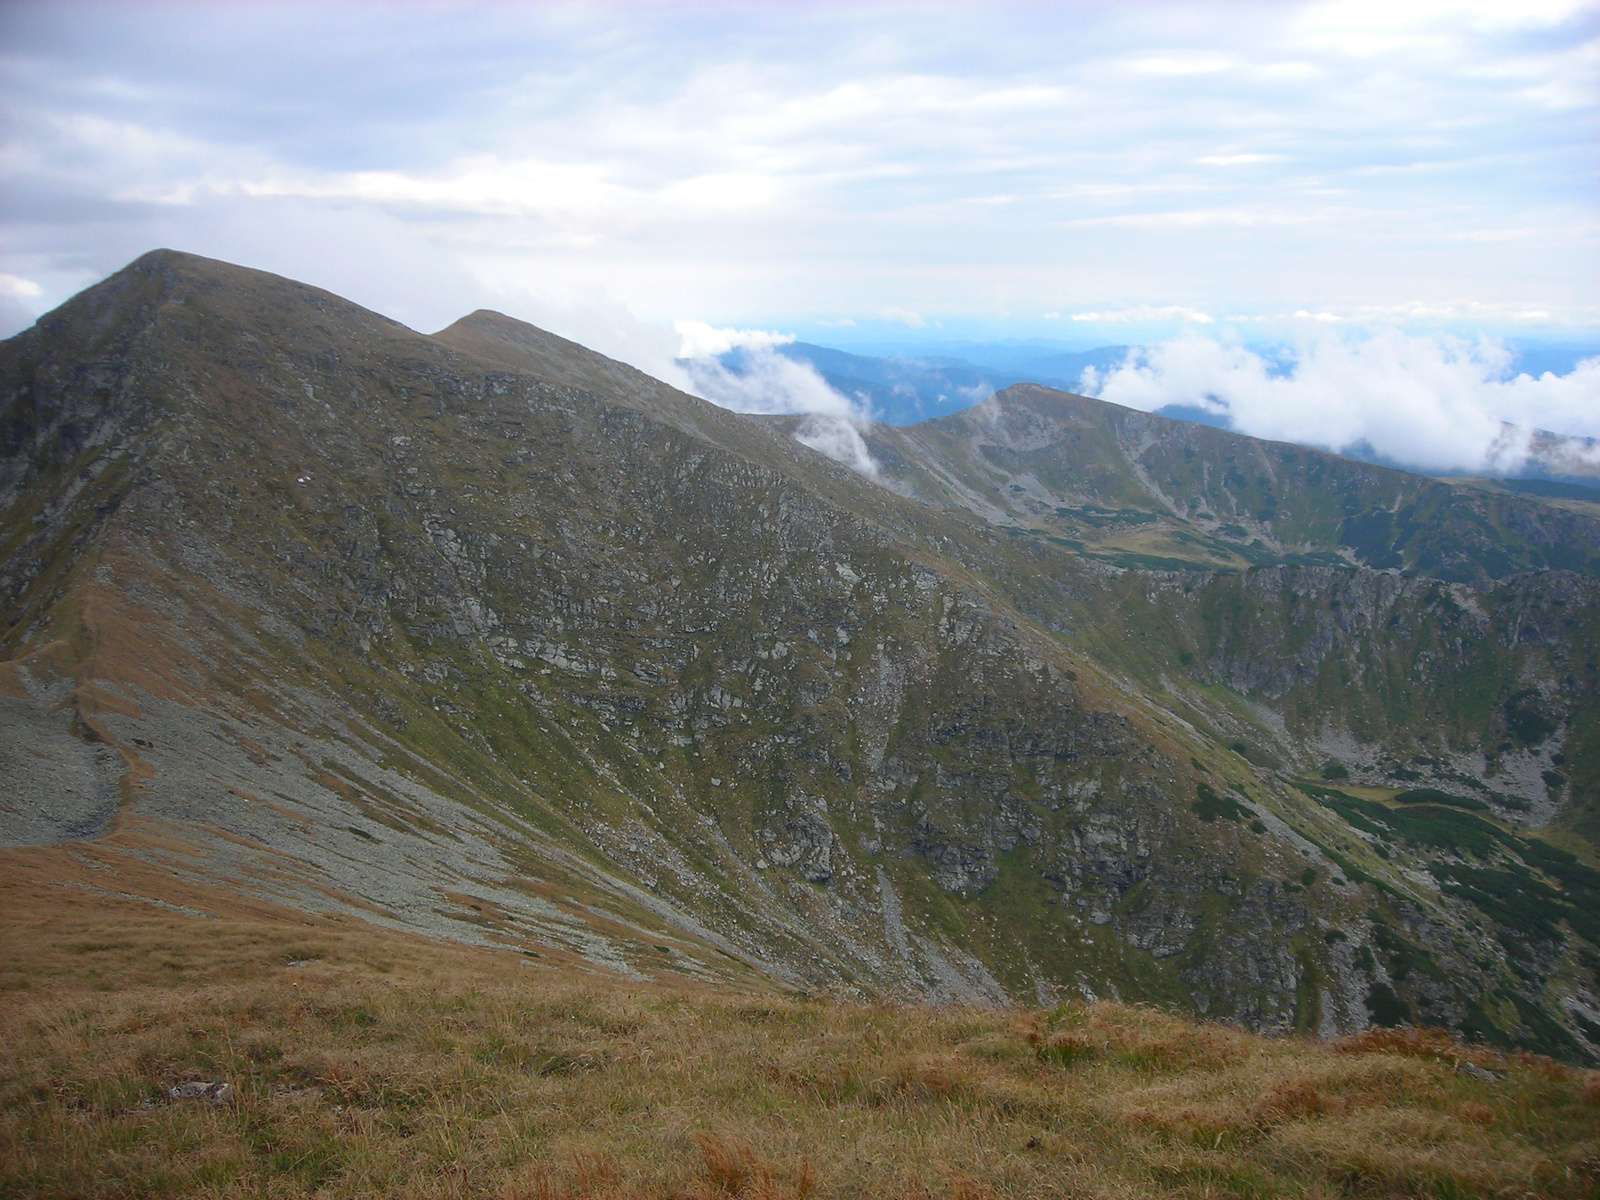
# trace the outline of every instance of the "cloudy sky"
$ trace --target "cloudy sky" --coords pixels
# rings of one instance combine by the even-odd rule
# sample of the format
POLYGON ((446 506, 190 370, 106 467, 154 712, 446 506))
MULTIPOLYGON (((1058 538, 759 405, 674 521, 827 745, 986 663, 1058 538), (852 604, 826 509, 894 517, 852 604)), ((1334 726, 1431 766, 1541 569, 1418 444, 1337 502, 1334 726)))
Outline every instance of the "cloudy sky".
MULTIPOLYGON (((426 331, 484 305, 543 323, 662 373, 708 329, 770 331, 841 346, 1030 336, 1077 344, 1361 343, 1375 335, 1425 340, 1488 380, 1500 368, 1479 337, 1600 342, 1600 5, 1566 0, 1003 4, 17 3, 0 4, 0 335, 148 249, 163 244, 288 274, 339 292, 426 331)), ((1182 387, 1226 385, 1225 363, 1182 387)))

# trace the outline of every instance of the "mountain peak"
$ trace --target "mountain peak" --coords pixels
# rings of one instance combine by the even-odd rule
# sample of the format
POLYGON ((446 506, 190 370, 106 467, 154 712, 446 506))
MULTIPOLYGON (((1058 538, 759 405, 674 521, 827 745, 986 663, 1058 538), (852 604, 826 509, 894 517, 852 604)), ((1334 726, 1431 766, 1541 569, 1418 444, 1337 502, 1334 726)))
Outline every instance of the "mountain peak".
POLYGON ((579 388, 684 427, 699 425, 712 415, 710 405, 634 367, 534 325, 493 310, 478 309, 431 336, 431 340, 451 350, 565 386, 579 388))
POLYGON ((523 321, 491 309, 478 309, 432 335, 433 340, 453 349, 551 379, 568 382, 564 377, 576 373, 578 362, 593 367, 609 360, 580 344, 523 321))
MULTIPOLYGON (((272 273, 170 248, 157 248, 143 254, 107 278, 79 292, 43 316, 19 338, 48 331, 52 348, 75 354, 97 354, 166 318, 193 326, 201 312, 239 328, 265 323, 293 343, 326 340, 336 324, 349 332, 408 338, 421 337, 400 323, 324 289, 272 273)), ((187 337, 200 336, 192 327, 187 337)))

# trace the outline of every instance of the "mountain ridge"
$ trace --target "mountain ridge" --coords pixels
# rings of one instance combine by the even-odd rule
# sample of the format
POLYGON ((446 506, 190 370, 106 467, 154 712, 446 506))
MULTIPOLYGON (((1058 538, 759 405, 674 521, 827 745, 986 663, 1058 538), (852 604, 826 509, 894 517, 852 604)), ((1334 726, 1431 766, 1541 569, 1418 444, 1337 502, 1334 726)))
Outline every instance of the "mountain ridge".
MULTIPOLYGON (((867 444, 891 461, 942 465, 942 481, 911 470, 903 481, 927 503, 951 500, 995 523, 1081 538, 1090 522, 1061 510, 1090 503, 1174 519, 1205 539, 1221 565, 1269 565, 1273 555, 1323 555, 1322 562, 1385 568, 1397 567, 1459 581, 1554 566, 1592 575, 1600 571, 1591 519, 1488 499, 1479 490, 1286 442, 1273 442, 1021 383, 968 411, 899 430, 876 429, 867 444), (1407 528, 1447 507, 1466 519, 1452 521, 1447 538, 1470 546, 1465 558, 1407 536, 1407 528), (1327 482, 1338 494, 1285 496, 1296 475, 1335 476, 1327 482), (959 463, 939 451, 953 440, 977 449, 959 463), (1220 464, 1219 481, 1208 478, 1212 464, 1220 464), (1254 544, 1266 553, 1243 555, 1254 544)), ((1165 551, 1179 559, 1190 556, 1171 544, 1165 551)))
MULTIPOLYGON (((1120 994, 1265 1030, 1337 1033, 1424 1012, 1457 1030, 1582 1058, 1600 1044, 1584 906, 1597 830, 1594 578, 1534 562, 1560 545, 1588 555, 1593 523, 1532 500, 1370 475, 1390 496, 1443 495, 1489 532, 1514 531, 1503 575, 1478 554, 1424 561, 1448 514, 1419 506, 1406 539, 1368 539, 1336 564, 1216 562, 1202 570, 1146 570, 1110 561, 1136 543, 1071 537, 1116 513, 1149 514, 1193 567, 1221 537, 1192 501, 1247 503, 1254 491, 1183 464, 1217 443, 1152 439, 1146 460, 1109 441, 1091 500, 1040 414, 1002 399, 1004 439, 967 424, 867 433, 888 489, 800 445, 782 423, 731 414, 538 330, 480 312, 430 338, 293 281, 169 252, 147 256, 0 346, 5 448, 0 471, 0 675, 9 722, 88 781, 79 746, 111 748, 121 763, 119 812, 97 846, 287 903, 514 950, 569 953, 615 972, 744 977, 965 1000, 1120 994), (1509 944, 1498 889, 1522 878, 1549 936, 1509 944), (1478 809, 1400 802, 1398 781, 1474 802, 1478 809), (1412 576, 1359 564, 1366 546, 1415 559, 1412 576)), ((1322 499, 1304 535, 1337 547, 1343 502, 1322 499)), ((1283 546, 1296 509, 1255 523, 1283 546)))
MULTIPOLYGON (((1105 346, 1090 351, 1052 356, 1001 356, 1009 365, 939 355, 893 354, 873 356, 797 341, 772 347, 777 355, 811 366, 833 390, 856 402, 871 421, 903 427, 959 413, 995 393, 1023 383, 1073 394, 1086 367, 1093 367, 1104 377, 1141 347, 1105 346)), ((1504 423, 1501 439, 1489 457, 1497 459, 1519 442, 1526 443, 1516 478, 1562 482, 1591 489, 1600 487, 1600 458, 1596 458, 1596 440, 1504 423)), ((1236 432, 1228 407, 1171 401, 1151 411, 1156 415, 1236 432)), ((1439 477, 1439 473, 1380 452, 1363 440, 1338 448, 1308 441, 1294 444, 1413 473, 1439 477)), ((1533 353, 1530 365, 1536 377, 1542 367, 1561 367, 1568 374, 1583 361, 1576 353, 1551 357, 1533 353)), ((739 375, 748 372, 751 352, 736 349, 718 358, 721 365, 739 375)), ((1294 356, 1286 347, 1262 350, 1271 364, 1269 374, 1279 376, 1294 356)), ((692 373, 694 360, 685 360, 692 373)))

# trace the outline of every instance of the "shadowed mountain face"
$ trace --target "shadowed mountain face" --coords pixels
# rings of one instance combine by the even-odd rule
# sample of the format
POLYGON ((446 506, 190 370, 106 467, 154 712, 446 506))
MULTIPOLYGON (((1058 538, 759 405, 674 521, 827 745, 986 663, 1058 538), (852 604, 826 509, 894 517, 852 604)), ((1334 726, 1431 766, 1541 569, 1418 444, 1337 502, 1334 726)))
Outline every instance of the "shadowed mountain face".
POLYGON ((551 334, 484 312, 429 338, 305 285, 189 256, 155 252, 0 346, 1 762, 9 763, 0 830, 14 847, 93 835, 147 875, 225 880, 245 896, 636 973, 727 979, 758 972, 795 984, 983 1002, 1071 994, 1143 999, 1267 1030, 1347 1031, 1375 1021, 1419 1020, 1580 1059, 1600 1051, 1594 847, 1600 830, 1599 524, 1580 502, 1465 488, 1022 386, 948 419, 868 433, 881 487, 793 441, 784 423, 725 412, 551 334))

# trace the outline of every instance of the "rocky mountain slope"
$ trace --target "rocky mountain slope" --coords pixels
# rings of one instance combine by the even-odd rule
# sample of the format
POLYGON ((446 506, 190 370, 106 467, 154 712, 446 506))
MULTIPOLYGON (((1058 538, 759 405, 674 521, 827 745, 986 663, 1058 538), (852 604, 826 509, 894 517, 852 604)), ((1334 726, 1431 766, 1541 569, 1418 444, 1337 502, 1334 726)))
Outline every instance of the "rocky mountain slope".
POLYGON ((985 1002, 1075 996, 1144 1000, 1269 1031, 1347 1032, 1375 1022, 1422 1021, 1579 1060, 1600 1054, 1598 678, 1600 521, 1539 498, 1467 488, 1025 387, 924 426, 867 431, 880 480, 862 477, 795 441, 784 422, 732 415, 531 326, 480 312, 429 338, 314 288, 186 255, 153 252, 0 346, 1 832, 27 862, 71 885, 181 905, 185 881, 221 882, 245 897, 639 974, 732 978, 755 971, 793 985, 985 1002))
POLYGON ((1477 583, 1548 567, 1600 575, 1600 554, 1593 535, 1595 513, 1535 504, 1503 488, 1471 488, 1298 446, 1266 441, 1033 386, 1021 385, 964 412, 903 429, 875 426, 868 444, 898 491, 931 505, 958 507, 1018 533, 1047 537, 1089 556, 1136 568, 1185 569, 1293 564, 1392 568, 1454 582, 1477 583))

